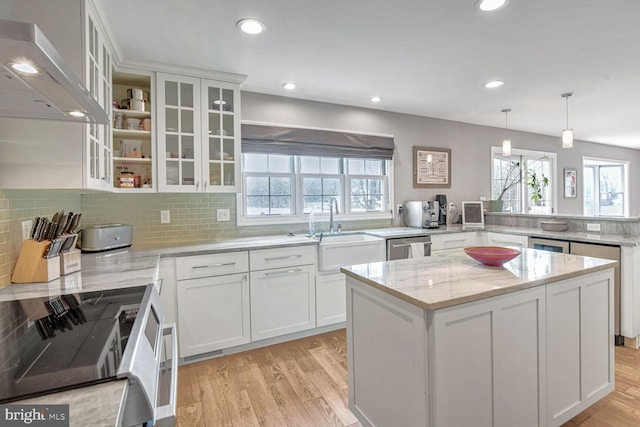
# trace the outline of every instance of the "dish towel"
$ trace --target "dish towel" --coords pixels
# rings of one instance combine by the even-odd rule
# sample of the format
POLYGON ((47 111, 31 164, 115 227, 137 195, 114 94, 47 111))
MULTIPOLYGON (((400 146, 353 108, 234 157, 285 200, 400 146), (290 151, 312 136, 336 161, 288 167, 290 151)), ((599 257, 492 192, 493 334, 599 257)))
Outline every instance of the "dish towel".
POLYGON ((418 243, 410 243, 409 259, 410 258, 424 257, 424 245, 423 241, 418 243))

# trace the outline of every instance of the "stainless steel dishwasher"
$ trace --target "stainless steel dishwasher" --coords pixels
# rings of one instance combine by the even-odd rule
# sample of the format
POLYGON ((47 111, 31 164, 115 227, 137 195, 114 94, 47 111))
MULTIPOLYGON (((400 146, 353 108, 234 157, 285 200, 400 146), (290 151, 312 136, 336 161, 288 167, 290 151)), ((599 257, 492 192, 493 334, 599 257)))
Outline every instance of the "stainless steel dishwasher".
MULTIPOLYGON (((586 256, 618 261, 619 264, 621 251, 619 246, 613 246, 594 244, 581 243, 572 241, 570 244, 570 253, 577 255, 586 256)), ((624 345, 624 339, 620 334, 621 313, 620 288, 620 266, 614 268, 614 325, 615 341, 616 345, 624 345)))
POLYGON ((408 258, 422 256, 431 256, 431 244, 432 244, 430 236, 417 236, 419 237, 395 238, 391 238, 387 239, 387 248, 386 252, 387 260, 405 259, 408 258))

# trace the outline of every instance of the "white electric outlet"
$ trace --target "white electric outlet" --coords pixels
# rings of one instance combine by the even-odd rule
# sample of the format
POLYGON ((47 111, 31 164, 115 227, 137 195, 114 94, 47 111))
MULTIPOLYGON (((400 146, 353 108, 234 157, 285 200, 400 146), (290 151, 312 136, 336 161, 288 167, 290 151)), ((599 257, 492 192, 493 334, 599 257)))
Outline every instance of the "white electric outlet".
POLYGON ((217 221, 221 222, 224 221, 230 221, 230 210, 228 209, 217 209, 217 221))
POLYGON ((168 210, 161 210, 161 224, 169 224, 170 222, 170 211, 168 210))
POLYGON ((597 231, 597 232, 601 231, 601 224, 597 223, 587 223, 586 225, 587 231, 597 231))
POLYGON ((22 236, 22 240, 26 240, 30 238, 30 234, 32 226, 32 220, 26 220, 21 222, 22 236))

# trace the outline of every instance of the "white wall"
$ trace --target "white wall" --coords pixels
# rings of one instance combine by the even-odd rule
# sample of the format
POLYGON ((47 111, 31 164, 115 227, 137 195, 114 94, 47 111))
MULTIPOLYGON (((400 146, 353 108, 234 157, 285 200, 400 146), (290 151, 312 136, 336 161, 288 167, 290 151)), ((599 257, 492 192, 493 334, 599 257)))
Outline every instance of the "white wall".
MULTIPOLYGON (((407 200, 433 200, 436 194, 446 194, 449 201, 459 204, 463 200, 476 200, 481 196, 490 198, 490 147, 499 145, 506 136, 512 140, 513 147, 558 153, 558 177, 562 176, 562 168, 571 167, 578 169, 578 199, 564 199, 561 178, 557 181, 558 212, 562 214, 582 214, 582 156, 587 156, 626 160, 630 161, 631 199, 630 215, 640 216, 640 198, 634 194, 634 185, 640 179, 640 151, 606 145, 575 141, 573 149, 561 149, 560 128, 557 136, 553 137, 530 133, 468 124, 444 120, 324 103, 246 92, 242 92, 242 119, 282 124, 390 134, 394 135, 397 149, 394 157, 395 177, 395 203, 401 203, 407 200), (452 184, 450 189, 438 190, 414 189, 412 185, 413 179, 412 146, 439 147, 452 148, 452 184)), ((578 137, 579 129, 575 129, 578 137)))

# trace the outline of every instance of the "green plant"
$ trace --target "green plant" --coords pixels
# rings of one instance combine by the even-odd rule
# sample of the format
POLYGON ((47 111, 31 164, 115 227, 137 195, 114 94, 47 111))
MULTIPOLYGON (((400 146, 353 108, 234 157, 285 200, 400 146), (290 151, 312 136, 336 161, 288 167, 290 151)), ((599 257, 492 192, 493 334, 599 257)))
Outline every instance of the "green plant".
MULTIPOLYGON (((539 178, 537 174, 532 168, 523 169, 519 161, 512 161, 502 188, 497 200, 501 200, 505 193, 514 187, 518 185, 525 179, 526 184, 531 188, 530 197, 532 201, 536 202, 542 199, 542 192, 543 188, 547 187, 549 182, 548 177, 546 177, 541 173, 539 178)), ((545 156, 530 163, 534 163, 544 159, 547 157, 545 156)))

